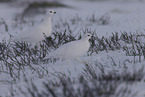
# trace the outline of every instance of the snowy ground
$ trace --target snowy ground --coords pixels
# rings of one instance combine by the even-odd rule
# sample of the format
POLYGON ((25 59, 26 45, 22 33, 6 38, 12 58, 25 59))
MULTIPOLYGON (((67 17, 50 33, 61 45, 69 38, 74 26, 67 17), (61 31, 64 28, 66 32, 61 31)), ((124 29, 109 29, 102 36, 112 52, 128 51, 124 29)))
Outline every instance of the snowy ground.
MULTIPOLYGON (((56 30, 63 30, 68 27, 67 26, 63 27, 62 24, 66 22, 70 22, 70 29, 75 29, 72 34, 76 35, 79 32, 83 32, 84 29, 89 29, 92 31, 96 30, 95 31, 98 37, 102 37, 103 36, 108 37, 112 35, 112 32, 117 32, 120 34, 125 31, 128 33, 144 33, 145 25, 144 19, 145 15, 145 8, 144 4, 145 2, 133 2, 111 1, 105 1, 101 2, 97 1, 92 2, 80 0, 70 0, 68 1, 61 1, 64 3, 73 7, 74 8, 53 8, 57 13, 53 18, 53 28, 56 30), (99 18, 105 14, 110 18, 109 23, 110 24, 105 25, 101 25, 95 22, 93 23, 89 20, 92 16, 94 14, 96 19, 99 18), (78 21, 76 17, 77 15, 82 20, 78 21), (76 18, 76 23, 72 24, 71 20, 71 18, 74 22, 76 18), (55 26, 59 24, 59 28, 55 26), (61 17, 62 21, 59 21, 61 17)), ((38 72, 40 69, 39 73, 34 71, 27 67, 25 69, 28 80, 29 79, 35 80, 34 82, 39 86, 40 84, 40 89, 44 87, 41 86, 41 82, 46 79, 51 79, 56 80, 60 73, 61 74, 67 76, 71 78, 76 78, 83 73, 83 68, 85 68, 85 63, 92 65, 96 70, 98 74, 102 71, 94 66, 96 62, 98 62, 102 64, 105 64, 104 69, 105 73, 107 73, 113 71, 113 70, 120 73, 127 69, 131 72, 134 72, 134 70, 138 70, 144 67, 145 62, 142 57, 141 62, 138 62, 138 57, 136 57, 136 63, 133 63, 135 57, 131 56, 126 56, 125 52, 122 50, 117 50, 115 51, 99 51, 98 54, 93 53, 91 56, 85 56, 81 58, 83 62, 71 60, 72 61, 66 60, 62 61, 60 60, 54 63, 34 65, 34 67, 38 69, 38 72), (42 78, 40 78, 40 73, 44 73, 42 78), (133 62, 131 63, 127 62, 124 60, 129 60, 133 62), (41 68, 43 71, 45 67, 46 71, 41 72, 41 68), (113 63, 118 64, 116 65, 109 65, 113 63), (125 63, 128 65, 121 65, 125 63)), ((18 33, 22 30, 26 29, 31 26, 32 26, 32 22, 28 22, 19 24, 17 26, 13 26, 15 25, 17 21, 13 19, 17 16, 15 15, 21 14, 25 6, 19 6, 19 8, 16 7, 6 3, 0 3, 0 19, 1 17, 5 21, 8 26, 8 31, 5 30, 5 25, 0 23, 0 38, 2 42, 2 39, 9 39, 9 33, 13 35, 17 34, 18 33)), ((14 86, 22 86, 24 83, 23 76, 20 77, 20 79, 16 79, 16 84, 9 84, 5 81, 10 81, 10 83, 13 79, 7 74, 0 72, 0 96, 10 95, 9 94, 9 92, 12 85, 15 89, 16 87, 14 86)), ((145 95, 145 90, 144 86, 145 84, 144 80, 140 80, 142 81, 137 82, 131 86, 131 88, 132 92, 137 93, 134 97, 144 97, 145 95)), ((29 18, 28 20, 31 20, 38 24, 42 19, 44 15, 38 15, 33 18, 29 18)))

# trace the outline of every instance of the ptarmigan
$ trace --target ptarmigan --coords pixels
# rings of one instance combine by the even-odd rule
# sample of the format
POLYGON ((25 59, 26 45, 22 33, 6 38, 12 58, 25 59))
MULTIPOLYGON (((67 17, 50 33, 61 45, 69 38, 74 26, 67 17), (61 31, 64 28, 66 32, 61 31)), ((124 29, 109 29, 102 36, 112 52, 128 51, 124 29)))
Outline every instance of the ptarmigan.
POLYGON ((47 37, 51 35, 52 31, 52 24, 51 23, 53 14, 57 13, 53 10, 51 10, 46 13, 46 17, 45 17, 44 21, 39 24, 28 29, 24 31, 16 36, 15 36, 11 39, 9 40, 12 41, 27 41, 33 43, 37 43, 42 40, 46 38, 44 37, 47 36, 47 37))
POLYGON ((87 52, 90 46, 89 42, 89 38, 90 39, 92 35, 88 33, 86 33, 82 38, 81 40, 73 41, 63 45, 55 50, 49 53, 49 55, 44 58, 46 59, 51 58, 55 58, 70 59, 74 59, 82 56, 86 54, 87 54, 87 52))

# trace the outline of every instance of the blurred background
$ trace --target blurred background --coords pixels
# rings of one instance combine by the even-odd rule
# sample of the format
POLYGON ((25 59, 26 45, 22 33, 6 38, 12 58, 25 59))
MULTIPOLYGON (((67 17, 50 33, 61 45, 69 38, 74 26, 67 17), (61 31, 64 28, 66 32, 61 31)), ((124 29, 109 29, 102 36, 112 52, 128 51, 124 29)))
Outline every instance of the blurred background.
POLYGON ((14 34, 16 34, 20 32, 20 31, 39 23, 42 21, 47 11, 51 9, 54 9, 57 13, 53 18, 53 28, 56 29, 61 30, 68 27, 68 24, 73 31, 74 29, 74 33, 78 33, 81 29, 89 29, 94 30, 96 31, 98 36, 101 37, 105 35, 105 36, 109 36, 111 32, 121 32, 125 31, 130 32, 135 32, 137 31, 139 33, 144 30, 145 25, 144 20, 145 14, 144 0, 0 0, 0 24, 1 36, 0 38, 3 39, 3 38, 7 39, 7 32, 14 34))

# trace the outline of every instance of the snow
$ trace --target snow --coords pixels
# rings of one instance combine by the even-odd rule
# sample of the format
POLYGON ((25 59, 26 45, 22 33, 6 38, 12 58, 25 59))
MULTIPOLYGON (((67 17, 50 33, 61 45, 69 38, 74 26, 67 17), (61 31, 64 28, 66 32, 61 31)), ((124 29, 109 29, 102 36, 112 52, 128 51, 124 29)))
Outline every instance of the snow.
MULTIPOLYGON (((86 17, 88 17, 88 15, 93 15, 91 14, 95 13, 96 18, 101 16, 105 13, 108 13, 110 16, 110 21, 111 21, 110 25, 105 26, 93 24, 94 25, 88 26, 88 27, 92 29, 96 29, 97 35, 101 37, 102 36, 107 34, 109 36, 111 35, 111 32, 118 32, 124 31, 129 32, 144 31, 144 29, 143 27, 145 26, 144 21, 140 21, 144 18, 145 14, 144 9, 144 3, 139 3, 141 2, 135 3, 123 3, 111 1, 101 2, 91 2, 75 1, 78 3, 72 3, 72 1, 67 3, 69 4, 71 3, 74 7, 75 5, 75 9, 71 9, 71 11, 68 11, 68 9, 58 9, 60 16, 62 15, 61 12, 65 12, 63 16, 70 17, 70 16, 72 12, 76 14, 78 13, 81 18, 85 20, 86 17), (106 33, 109 32, 110 32, 110 33, 106 33), (78 10, 75 10, 76 9, 78 10)), ((86 25, 81 25, 84 26, 86 25)))
MULTIPOLYGON (((96 34, 100 37, 104 36, 108 37, 113 34, 111 33, 114 32, 122 32, 124 31, 134 33, 139 33, 144 32, 145 22, 144 23, 145 12, 144 8, 145 8, 144 4, 145 2, 127 2, 116 1, 92 2, 80 0, 71 0, 67 1, 64 0, 63 3, 73 6, 73 8, 54 8, 57 13, 54 18, 52 22, 53 22, 53 28, 56 23, 60 23, 60 19, 61 17, 64 21, 74 17, 77 14, 83 21, 78 22, 78 24, 70 26, 73 30, 77 25, 76 31, 75 29, 74 35, 78 33, 79 32, 81 28, 88 28, 94 30, 96 30, 96 34), (98 18, 105 14, 109 15, 110 17, 110 21, 108 25, 99 25, 96 23, 91 23, 85 19, 92 16, 93 12, 95 14, 95 18, 98 18)), ((82 74, 83 70, 85 67, 84 63, 92 64, 92 67, 97 62, 104 64, 106 64, 106 66, 104 66, 104 70, 106 74, 112 71, 113 70, 121 73, 122 72, 127 69, 132 72, 133 72, 135 67, 136 71, 144 66, 144 60, 140 63, 134 63, 136 64, 126 62, 126 58, 127 59, 133 62, 134 61, 133 56, 126 56, 124 51, 120 50, 117 51, 99 52, 97 53, 99 54, 93 54, 90 56, 82 56, 81 58, 82 62, 71 60, 72 61, 67 60, 59 60, 54 63, 46 64, 34 65, 35 68, 39 68, 37 69, 39 70, 45 67, 46 71, 43 71, 45 76, 44 75, 44 79, 41 80, 36 72, 32 73, 32 72, 33 71, 26 67, 25 71, 27 72, 27 77, 36 81, 34 82, 39 85, 41 89, 42 88, 41 84, 42 80, 47 79, 57 79, 58 74, 65 74, 65 75, 73 78, 77 78, 78 76, 82 74), (114 62, 116 63, 116 65, 111 66, 109 65, 114 62), (68 61, 71 63, 72 64, 68 64, 68 61), (125 63, 128 65, 123 65, 125 63), (46 72, 49 71, 48 73, 46 72)), ((18 32, 22 30, 18 28, 13 28, 12 26, 14 22, 14 18, 17 14, 21 13, 24 7, 19 7, 19 8, 12 6, 10 6, 6 3, 0 3, 0 18, 3 18, 6 22, 8 24, 9 30, 8 32, 5 31, 4 25, 0 25, 0 39, 9 39, 9 34, 7 33, 15 34, 17 34, 14 32, 18 32)), ((140 81, 142 82, 138 82, 131 87, 133 92, 138 92, 138 93, 137 97, 144 97, 145 94, 144 81, 140 81)), ((3 95, 9 94, 10 85, 3 82, 0 82, 0 96, 5 96, 3 95)), ((0 74, 0 80, 5 80, 12 81, 12 78, 5 74, 1 73, 0 74)), ((18 85, 23 85, 24 83, 23 77, 19 77, 21 78, 21 81, 17 80, 17 84, 13 84, 13 86, 18 85)), ((32 18, 38 22, 36 19, 39 18, 41 21, 42 17, 37 15, 36 18, 32 18)), ((100 69, 94 67, 96 70, 96 72, 101 73, 100 69)), ((29 27, 27 23, 26 25, 23 25, 23 29, 29 27)), ((62 50, 56 53, 64 52, 62 47, 62 50)), ((64 29, 62 26, 59 30, 64 29)), ((142 40, 144 41, 144 37, 139 40, 143 39, 142 40)), ((71 52, 75 53, 75 50, 71 52)))

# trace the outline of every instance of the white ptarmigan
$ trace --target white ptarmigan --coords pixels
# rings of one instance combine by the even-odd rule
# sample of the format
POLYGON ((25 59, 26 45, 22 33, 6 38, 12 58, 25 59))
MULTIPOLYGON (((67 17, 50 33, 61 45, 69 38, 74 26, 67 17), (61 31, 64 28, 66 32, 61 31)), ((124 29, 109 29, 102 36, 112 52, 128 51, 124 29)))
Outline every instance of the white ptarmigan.
POLYGON ((16 36, 15 36, 11 39, 9 40, 12 41, 25 41, 35 43, 37 43, 42 40, 46 38, 44 37, 47 36, 47 37, 51 35, 52 31, 52 26, 51 21, 52 23, 52 18, 53 14, 57 13, 53 10, 51 10, 46 13, 46 17, 45 17, 44 21, 39 24, 28 29, 24 31, 16 36))
POLYGON ((43 59, 54 58, 70 59, 74 59, 82 56, 86 54, 87 54, 87 52, 90 46, 89 39, 90 39, 92 35, 88 33, 86 33, 80 40, 74 41, 68 43, 63 45, 55 50, 49 53, 50 54, 43 59))

